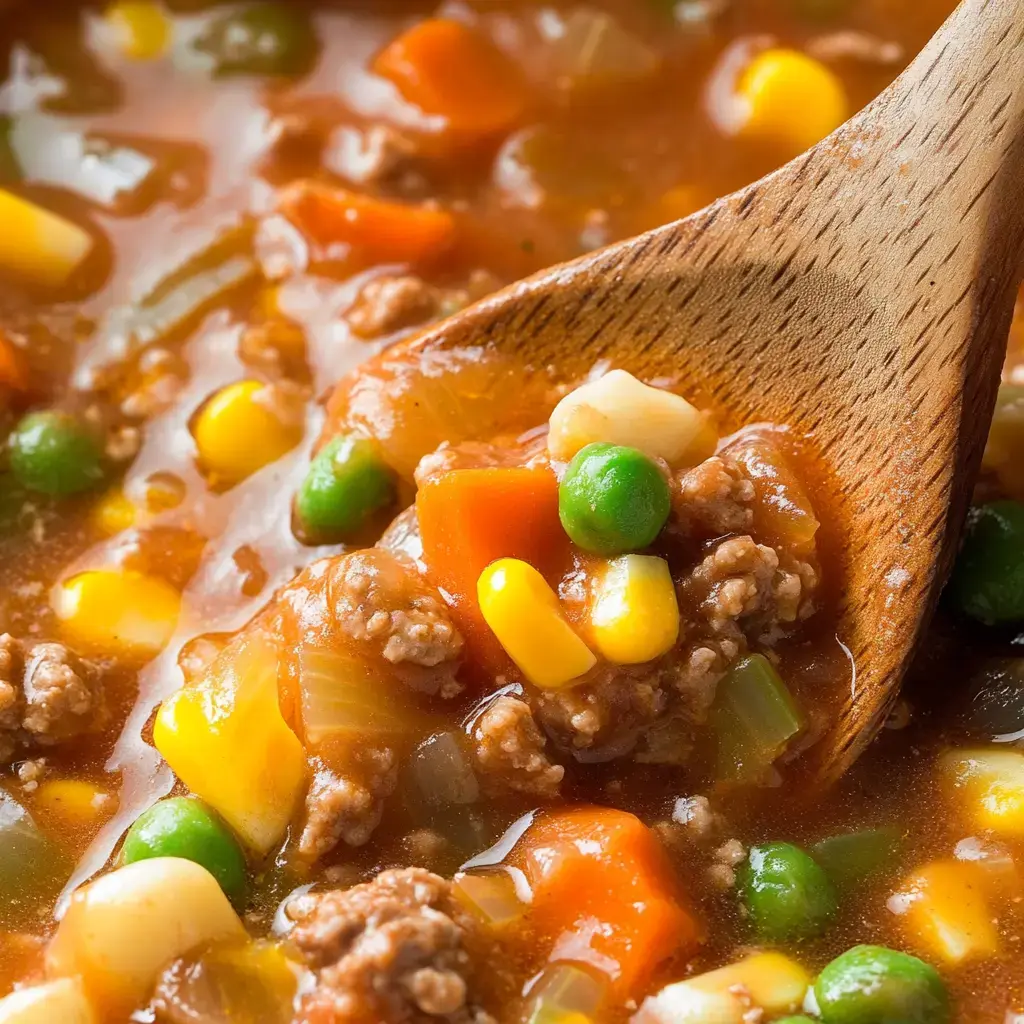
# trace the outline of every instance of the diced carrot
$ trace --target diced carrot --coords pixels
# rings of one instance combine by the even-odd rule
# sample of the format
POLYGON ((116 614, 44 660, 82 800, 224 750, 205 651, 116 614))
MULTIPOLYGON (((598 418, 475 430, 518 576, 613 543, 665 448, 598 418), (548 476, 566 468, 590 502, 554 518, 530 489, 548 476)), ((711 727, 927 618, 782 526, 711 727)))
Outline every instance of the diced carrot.
POLYGON ((487 468, 448 471, 429 481, 417 492, 416 506, 423 546, 423 558, 435 582, 450 596, 456 621, 466 637, 474 656, 490 669, 501 670, 509 663, 483 619, 477 599, 477 582, 481 572, 493 561, 507 556, 524 560, 546 575, 558 571, 568 559, 569 543, 558 518, 557 480, 549 468, 487 468))
POLYGON ((4 333, 0 330, 0 386, 4 386, 17 391, 24 391, 28 389, 29 381, 23 356, 4 333))
POLYGON ((299 229, 316 250, 314 259, 343 262, 353 270, 387 262, 418 264, 441 255, 454 243, 456 226, 451 215, 438 207, 393 202, 304 179, 285 188, 278 195, 278 210, 299 229))
POLYGON ((528 102, 527 88, 520 70, 484 36, 471 27, 454 20, 439 18, 421 22, 404 33, 378 54, 373 64, 375 73, 392 81, 404 97, 427 114, 443 117, 447 135, 472 139, 494 135, 509 130, 523 118, 528 102))
POLYGON ((586 807, 543 816, 526 832, 516 853, 532 889, 531 922, 549 949, 549 959, 582 960, 609 974, 617 994, 623 999, 639 995, 658 965, 674 955, 692 951, 702 940, 700 924, 679 899, 669 861, 656 835, 633 814, 609 808, 586 807))

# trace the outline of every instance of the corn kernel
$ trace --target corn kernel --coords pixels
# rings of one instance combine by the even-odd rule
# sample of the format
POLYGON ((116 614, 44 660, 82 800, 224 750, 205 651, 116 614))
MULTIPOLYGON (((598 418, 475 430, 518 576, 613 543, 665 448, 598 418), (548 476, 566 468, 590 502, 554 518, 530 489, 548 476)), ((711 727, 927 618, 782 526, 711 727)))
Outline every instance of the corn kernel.
POLYGON ((737 97, 746 107, 739 130, 740 135, 784 145, 796 154, 810 148, 841 125, 850 116, 849 103, 842 83, 836 75, 820 62, 796 50, 773 48, 760 53, 749 64, 737 83, 737 97))
POLYGON ((112 536, 129 529, 137 522, 138 510, 132 501, 119 488, 105 494, 93 509, 92 520, 97 530, 106 536, 112 536))
POLYGON ((672 649, 678 637, 680 618, 677 598, 668 563, 660 557, 631 554, 611 560, 596 582, 590 615, 591 634, 600 654, 609 661, 619 664, 636 664, 652 660, 672 649))
POLYGON ((215 394, 200 411, 193 428, 200 461, 215 480, 229 484, 238 482, 282 456, 298 444, 302 436, 302 422, 272 388, 254 380, 245 380, 227 386, 215 394))
POLYGON ((97 1017, 78 980, 65 978, 16 990, 0 1000, 0 1024, 75 1024, 96 1024, 97 1017))
POLYGON ((518 559, 506 558, 494 562, 485 569, 478 580, 478 599, 483 617, 505 650, 532 684, 545 689, 559 689, 567 686, 596 664, 596 658, 563 616, 556 594, 534 567, 518 559))
POLYGON ((889 909, 901 916, 910 939, 930 955, 953 965, 970 959, 981 959, 998 954, 1000 943, 985 896, 985 879, 978 865, 952 860, 931 863, 913 874, 888 902, 889 909))
POLYGON ((1010 750, 981 750, 956 751, 944 756, 941 763, 942 770, 958 795, 964 810, 977 827, 1010 837, 1024 837, 1024 753, 1010 750))
POLYGON ((58 587, 53 598, 53 607, 62 624, 63 633, 71 642, 89 650, 108 655, 154 655, 165 646, 175 629, 180 611, 180 595, 170 584, 160 578, 129 570, 90 570, 71 577, 58 587))
POLYGON ((111 794, 90 782, 72 779, 54 779, 41 782, 33 797, 34 808, 50 819, 54 819, 67 827, 76 828, 89 827, 109 817, 116 806, 116 800, 111 794))
POLYGON ((105 17, 115 34, 118 48, 124 56, 140 61, 153 60, 163 55, 169 47, 172 35, 172 24, 167 14, 159 4, 142 0, 119 0, 107 8, 105 17))
POLYGON ((551 414, 549 425, 548 448, 554 458, 567 461, 589 443, 603 442, 637 448, 649 456, 663 459, 671 465, 695 465, 713 453, 716 443, 715 435, 706 418, 681 396, 644 384, 624 370, 613 370, 599 379, 580 386, 560 401, 551 414))
POLYGON ((47 287, 60 287, 93 249, 93 239, 84 229, 33 203, 0 189, 0 222, 3 226, 0 236, 0 268, 47 287))

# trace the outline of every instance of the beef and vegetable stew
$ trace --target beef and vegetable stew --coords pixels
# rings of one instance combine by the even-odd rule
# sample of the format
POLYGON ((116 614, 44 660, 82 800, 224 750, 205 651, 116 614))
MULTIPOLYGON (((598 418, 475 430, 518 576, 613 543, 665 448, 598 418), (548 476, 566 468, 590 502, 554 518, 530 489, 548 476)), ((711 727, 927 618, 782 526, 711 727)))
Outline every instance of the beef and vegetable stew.
POLYGON ((7 1024, 810 1024, 977 1024, 1024 1019, 1020 947, 1024 872, 1024 358, 1014 335, 982 475, 954 577, 901 700, 871 750, 831 792, 813 789, 806 765, 857 671, 836 627, 842 588, 824 466, 786 423, 736 423, 704 397, 602 362, 581 379, 489 348, 449 349, 417 331, 529 273, 694 211, 814 145, 891 81, 951 10, 953 0, 655 0, 254 3, 14 3, 1 17, 5 76, 0 92, 0 408, 0 1022, 7 1024))

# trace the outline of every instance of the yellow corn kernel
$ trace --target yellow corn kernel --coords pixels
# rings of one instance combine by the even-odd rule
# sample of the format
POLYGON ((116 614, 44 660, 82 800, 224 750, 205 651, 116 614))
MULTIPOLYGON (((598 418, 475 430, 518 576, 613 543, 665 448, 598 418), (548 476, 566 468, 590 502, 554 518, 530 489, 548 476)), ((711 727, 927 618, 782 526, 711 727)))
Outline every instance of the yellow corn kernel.
POLYGON ((0 189, 0 222, 3 226, 0 236, 0 268, 41 285, 49 287, 60 287, 93 249, 93 239, 84 229, 33 203, 0 189))
POLYGON ((132 501, 119 488, 105 494, 93 509, 92 520, 97 529, 106 536, 113 536, 130 528, 137 522, 138 510, 132 501))
POLYGON ((596 581, 590 614, 591 634, 599 653, 608 661, 619 664, 637 664, 652 660, 672 649, 679 635, 680 615, 675 589, 667 561, 659 557, 631 554, 611 560, 596 581))
POLYGON ((706 417, 680 396, 642 383, 625 370, 613 370, 599 379, 580 386, 561 400, 552 412, 549 423, 548 449, 554 458, 567 461, 586 445, 596 441, 634 447, 653 457, 661 458, 673 466, 697 464, 715 452, 716 437, 706 417))
POLYGON ((668 986, 644 1002, 638 1014, 632 1020, 638 1024, 743 1024, 752 1008, 770 1014, 792 1013, 801 1006, 811 981, 810 976, 798 963, 779 953, 757 953, 735 963, 668 986))
POLYGON ((33 797, 34 808, 37 812, 68 827, 88 827, 109 817, 116 806, 116 800, 111 794, 90 782, 72 779, 54 779, 41 782, 33 797))
POLYGON ((272 388, 254 380, 244 380, 227 386, 215 394, 201 410, 195 422, 193 430, 200 461, 216 481, 232 484, 240 481, 282 456, 298 444, 302 436, 301 421, 272 388))
POLYGON ((140 61, 153 60, 163 55, 169 47, 172 36, 172 23, 167 14, 159 4, 145 0, 119 0, 107 8, 105 17, 114 32, 118 48, 124 56, 140 61))
POLYGON ((104 1020, 122 1019, 146 999, 160 972, 176 958, 205 944, 228 939, 244 940, 246 932, 215 878, 204 868, 190 860, 162 856, 118 868, 75 892, 46 954, 47 973, 51 978, 79 977, 92 1003, 105 1012, 104 1020))
POLYGON ((979 749, 953 752, 944 756, 940 763, 940 769, 952 786, 970 820, 978 827, 1009 837, 1024 837, 1024 754, 1013 750, 979 749))
POLYGON ((901 916, 909 939, 930 955, 951 964, 958 964, 969 959, 979 959, 999 954, 1000 945, 985 894, 985 878, 977 866, 966 862, 948 860, 931 863, 910 876, 901 888, 888 902, 889 909, 901 916))
POLYGON ((90 570, 71 577, 58 587, 53 598, 53 607, 62 624, 62 632, 74 644, 88 650, 109 655, 153 656, 164 647, 173 633, 179 616, 181 600, 177 591, 164 579, 130 570, 90 570))
POLYGON ((822 63, 796 50, 773 48, 760 53, 750 62, 737 83, 737 98, 744 108, 738 133, 745 137, 769 141, 786 146, 795 154, 810 148, 841 125, 850 116, 849 103, 841 80, 822 63))
POLYGON ((0 1000, 0 1024, 74 1024, 96 1024, 96 1016, 79 982, 74 979, 64 978, 54 981, 18 990, 0 1000))
POLYGON ((305 750, 280 713, 277 685, 280 651, 263 634, 238 639, 223 650, 196 684, 188 685, 161 706, 154 724, 154 744, 176 774, 193 792, 215 808, 249 846, 264 855, 282 839, 305 784, 305 750))
POLYGON ((532 684, 545 689, 559 689, 567 686, 596 664, 596 658, 563 616, 556 594, 534 567, 521 560, 506 558, 494 562, 483 571, 478 581, 478 599, 483 617, 505 650, 532 684))

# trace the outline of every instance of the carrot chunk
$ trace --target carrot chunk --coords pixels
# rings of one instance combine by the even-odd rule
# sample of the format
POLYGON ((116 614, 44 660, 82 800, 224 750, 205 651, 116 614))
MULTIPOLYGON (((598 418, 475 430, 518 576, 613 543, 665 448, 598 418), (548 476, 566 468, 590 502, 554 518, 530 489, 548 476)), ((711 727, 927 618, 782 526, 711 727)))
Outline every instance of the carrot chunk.
POLYGON ((558 517, 557 479, 549 469, 489 468, 448 471, 427 482, 417 493, 416 506, 423 546, 423 558, 432 576, 452 601, 454 616, 473 653, 487 667, 498 670, 508 665, 502 650, 483 619, 477 598, 477 580, 484 569, 498 558, 511 557, 528 562, 543 573, 555 571, 568 556, 569 544, 558 517))
POLYGON ((317 259, 343 262, 354 270, 382 263, 421 263, 440 255, 452 245, 455 237, 454 221, 450 214, 436 207, 401 203, 383 200, 306 179, 286 187, 278 195, 278 209, 319 250, 314 254, 317 259))
POLYGON ((0 385, 16 391, 27 391, 29 384, 28 375, 23 356, 6 335, 0 332, 0 385))
POLYGON ((498 134, 510 129, 523 118, 528 100, 525 82, 518 68, 484 36, 471 27, 454 20, 439 18, 422 22, 405 32, 379 53, 372 66, 375 73, 393 82, 404 98, 427 114, 443 117, 447 135, 477 138, 498 134))
POLYGON ((702 939, 700 924, 677 895, 670 864, 655 834, 632 814, 608 808, 585 807, 543 816, 525 833, 518 855, 532 890, 531 921, 545 941, 551 942, 550 959, 583 960, 608 974, 620 999, 639 995, 658 965, 670 957, 691 952, 702 939))

